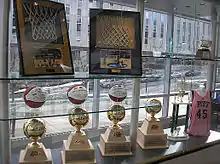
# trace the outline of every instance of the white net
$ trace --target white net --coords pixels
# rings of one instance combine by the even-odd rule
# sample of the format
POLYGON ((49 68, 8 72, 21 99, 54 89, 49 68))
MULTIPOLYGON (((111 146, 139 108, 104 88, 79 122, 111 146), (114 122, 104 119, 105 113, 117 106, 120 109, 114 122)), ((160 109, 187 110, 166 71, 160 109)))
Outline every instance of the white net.
POLYGON ((123 22, 125 18, 117 17, 99 16, 98 15, 97 20, 104 26, 103 29, 99 32, 101 32, 101 35, 97 45, 101 47, 111 47, 113 48, 118 47, 125 48, 129 48, 130 41, 129 36, 129 31, 128 27, 118 25, 121 23, 119 22, 123 22))
POLYGON ((31 31, 33 40, 57 40, 56 29, 56 17, 58 13, 58 11, 57 9, 45 6, 43 6, 35 4, 28 3, 24 3, 23 6, 25 10, 25 11, 28 15, 28 21, 30 22, 31 26, 31 31))

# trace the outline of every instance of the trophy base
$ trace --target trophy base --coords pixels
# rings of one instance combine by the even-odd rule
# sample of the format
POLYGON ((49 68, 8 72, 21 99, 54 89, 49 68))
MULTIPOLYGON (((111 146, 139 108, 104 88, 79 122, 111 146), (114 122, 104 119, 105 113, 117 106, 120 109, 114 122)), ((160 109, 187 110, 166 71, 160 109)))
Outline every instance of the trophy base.
POLYGON ((19 160, 19 164, 50 164, 54 163, 52 161, 52 157, 50 149, 45 149, 44 145, 41 143, 40 142, 38 147, 34 147, 29 144, 28 145, 26 148, 27 149, 21 150, 19 160))
POLYGON ((141 129, 142 128, 138 128, 137 133, 137 142, 139 146, 143 149, 163 149, 168 148, 167 139, 167 135, 163 133, 153 134, 144 134, 141 129))
POLYGON ((64 149, 65 150, 61 152, 62 164, 94 164, 96 163, 95 158, 95 154, 93 146, 90 140, 88 139, 89 146, 87 147, 89 148, 85 148, 79 149, 81 148, 75 149, 69 149, 68 146, 68 141, 66 140, 63 141, 64 149))
POLYGON ((184 141, 189 139, 189 135, 184 132, 180 131, 179 134, 169 133, 167 135, 167 139, 171 141, 184 141))
POLYGON ((127 136, 125 137, 122 130, 120 128, 119 131, 123 133, 120 134, 124 136, 122 137, 121 135, 120 138, 121 140, 117 140, 117 136, 113 137, 112 134, 114 133, 115 129, 108 128, 105 134, 101 134, 100 137, 100 144, 98 146, 100 151, 103 157, 104 156, 128 156, 132 155, 131 148, 131 143, 127 136), (111 137, 107 136, 105 135, 111 135, 111 137), (125 139, 122 140, 122 138, 123 138, 125 139), (110 139, 112 140, 107 140, 110 139))

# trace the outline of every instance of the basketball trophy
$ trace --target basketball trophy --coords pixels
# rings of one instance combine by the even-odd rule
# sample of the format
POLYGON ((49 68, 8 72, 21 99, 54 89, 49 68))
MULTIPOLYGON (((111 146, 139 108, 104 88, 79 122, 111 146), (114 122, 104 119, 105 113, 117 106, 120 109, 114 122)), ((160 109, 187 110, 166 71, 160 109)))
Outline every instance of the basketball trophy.
POLYGON ((167 136, 168 135, 164 134, 162 125, 160 120, 156 118, 155 119, 155 114, 160 112, 162 107, 161 103, 160 101, 156 99, 151 99, 153 100, 148 101, 145 108, 147 113, 148 113, 152 116, 150 118, 146 118, 143 123, 141 127, 137 129, 137 142, 142 149, 153 149, 166 148, 168 147, 167 142, 167 136))
POLYGON ((19 160, 19 164, 52 164, 52 158, 50 149, 45 149, 44 145, 42 143, 38 143, 38 139, 39 141, 44 134, 45 134, 46 130, 44 122, 41 119, 37 118, 33 118, 35 119, 30 119, 26 122, 24 124, 23 129, 25 136, 26 136, 31 140, 34 142, 29 143, 24 150, 21 150, 19 160))
POLYGON ((127 93, 124 87, 119 85, 114 85, 109 91, 109 96, 112 101, 114 101, 114 103, 110 108, 107 113, 108 119, 114 124, 106 130, 104 134, 101 134, 100 139, 100 143, 98 146, 103 157, 104 156, 119 156, 132 155, 131 148, 131 144, 130 139, 126 136, 125 135, 123 130, 118 124, 118 122, 122 121, 124 119, 125 115, 125 109, 122 104, 122 101, 126 98, 127 94, 127 93))
POLYGON ((70 124, 76 128, 76 131, 71 133, 68 138, 68 139, 63 141, 64 149, 61 153, 62 159, 62 164, 71 164, 75 163, 86 164, 92 164, 96 163, 95 160, 95 154, 93 146, 91 142, 86 135, 81 129, 83 127, 87 125, 89 121, 89 116, 86 110, 81 107, 80 104, 81 104, 86 100, 87 96, 87 92, 86 88, 81 85, 75 85, 69 89, 67 93, 68 99, 74 104, 74 108, 70 111, 69 120, 70 124))
MULTIPOLYGON (((23 128, 24 133, 26 137, 33 141, 33 142, 28 144, 24 150, 21 150, 19 160, 19 164, 35 164, 33 163, 42 164, 52 164, 52 158, 50 149, 45 149, 44 145, 42 143, 38 143, 38 139, 39 141, 44 134, 45 134, 46 130, 44 122, 41 119, 37 118, 32 118, 34 119, 30 119, 24 123, 23 128)), ((44 104, 46 96, 44 92, 38 87, 34 86, 27 89, 24 94, 24 100, 27 105, 32 108, 38 108, 42 106, 44 104)))

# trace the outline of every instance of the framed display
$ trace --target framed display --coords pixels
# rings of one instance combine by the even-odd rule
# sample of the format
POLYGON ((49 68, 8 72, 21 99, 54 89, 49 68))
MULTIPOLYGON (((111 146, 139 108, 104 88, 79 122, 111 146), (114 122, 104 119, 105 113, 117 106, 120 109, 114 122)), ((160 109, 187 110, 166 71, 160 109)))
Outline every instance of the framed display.
POLYGON ((17 28, 18 46, 21 62, 21 66, 20 71, 23 76, 45 75, 66 74, 73 74, 74 72, 71 54, 71 50, 66 22, 65 9, 64 4, 60 3, 43 0, 14 0, 14 5, 16 21, 17 28))
POLYGON ((140 18, 140 14, 137 12, 124 11, 112 10, 94 9, 90 9, 90 40, 89 63, 89 72, 92 74, 109 74, 132 75, 142 75, 141 49, 141 39, 140 18))

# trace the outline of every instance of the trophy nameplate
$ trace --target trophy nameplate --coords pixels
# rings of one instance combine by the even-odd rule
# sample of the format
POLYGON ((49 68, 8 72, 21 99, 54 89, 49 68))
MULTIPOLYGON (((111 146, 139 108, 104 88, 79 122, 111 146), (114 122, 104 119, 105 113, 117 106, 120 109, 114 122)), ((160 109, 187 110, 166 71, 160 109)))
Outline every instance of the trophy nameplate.
POLYGON ((94 148, 91 142, 85 134, 85 133, 81 131, 79 132, 71 133, 67 140, 64 140, 63 143, 64 146, 63 147, 64 151, 61 152, 62 159, 62 163, 65 164, 79 163, 80 164, 94 164, 95 162, 95 157, 94 148))
POLYGON ((41 143, 38 144, 40 145, 36 147, 31 145, 31 143, 29 143, 25 149, 20 152, 19 164, 52 164, 52 158, 50 149, 45 149, 44 145, 41 143))
POLYGON ((161 108, 161 104, 159 100, 154 99, 150 101, 148 106, 146 107, 146 111, 151 114, 151 117, 147 119, 147 117, 144 121, 142 125, 137 131, 137 142, 142 149, 155 149, 166 148, 168 147, 167 140, 167 136, 163 131, 162 125, 160 120, 155 118, 154 116, 155 114, 156 113, 160 112, 161 108))
POLYGON ((100 139, 100 143, 98 146, 103 157, 104 156, 119 156, 132 155, 131 148, 131 143, 128 137, 125 136, 124 133, 123 129, 120 127, 115 128, 113 127, 109 127, 104 134, 101 134, 100 139))

